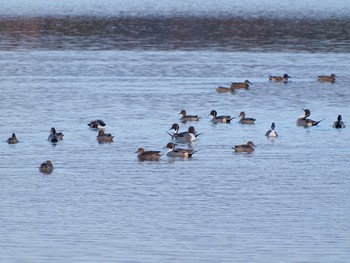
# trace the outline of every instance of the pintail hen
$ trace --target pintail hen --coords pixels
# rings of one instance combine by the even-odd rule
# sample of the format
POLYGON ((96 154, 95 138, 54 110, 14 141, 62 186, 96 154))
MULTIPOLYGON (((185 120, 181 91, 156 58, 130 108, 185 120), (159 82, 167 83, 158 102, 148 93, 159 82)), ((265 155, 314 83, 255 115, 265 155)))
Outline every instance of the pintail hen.
POLYGON ((39 168, 39 171, 42 173, 48 174, 52 173, 52 172, 54 168, 52 162, 49 160, 47 160, 47 161, 41 164, 39 168))
POLYGON ((326 76, 324 75, 318 76, 317 80, 323 82, 335 83, 335 81, 337 76, 334 74, 329 75, 331 76, 326 76))
POLYGON ((216 88, 217 92, 222 93, 226 92, 230 92, 234 93, 235 91, 235 90, 231 88, 233 87, 227 87, 219 86, 216 88))
POLYGON ((176 144, 170 142, 163 148, 167 148, 169 149, 166 155, 169 157, 173 157, 188 158, 192 157, 193 154, 199 150, 196 151, 192 149, 188 149, 176 148, 176 144))
POLYGON ((101 129, 105 128, 106 124, 103 120, 99 119, 91 121, 89 124, 87 124, 90 128, 97 129, 101 129))
POLYGON ((248 80, 243 81, 245 82, 232 82, 231 85, 231 89, 243 89, 241 88, 247 89, 249 88, 249 84, 253 84, 248 80))
POLYGON ((184 142, 190 142, 195 141, 198 136, 202 134, 203 133, 198 133, 196 132, 194 127, 192 126, 191 125, 188 129, 188 131, 179 133, 179 125, 176 123, 174 123, 170 129, 169 130, 175 129, 174 130, 176 131, 172 134, 168 132, 167 132, 171 137, 177 141, 184 142))
POLYGON ((288 82, 288 79, 291 78, 288 74, 284 74, 283 76, 271 76, 270 74, 269 79, 270 81, 279 82, 284 82, 284 83, 288 82))
POLYGON ((322 120, 318 121, 315 121, 311 119, 308 119, 311 113, 309 109, 303 109, 304 111, 304 116, 298 118, 297 121, 297 125, 300 126, 305 126, 303 127, 311 126, 315 126, 319 124, 322 120))
POLYGON ((254 146, 255 146, 253 142, 252 141, 248 141, 247 144, 239 145, 235 145, 237 146, 232 147, 235 151, 236 152, 240 153, 241 152, 245 152, 250 153, 254 151, 253 145, 254 146))
POLYGON ((182 115, 181 120, 184 123, 188 121, 199 121, 200 119, 201 118, 197 115, 187 115, 187 114, 186 110, 182 110, 180 111, 182 112, 178 113, 182 115))
POLYGON ((274 121, 271 125, 271 129, 266 132, 265 135, 266 136, 270 138, 274 138, 278 137, 278 135, 276 131, 275 130, 275 124, 274 121))
POLYGON ((105 131, 103 130, 99 130, 99 132, 97 138, 98 142, 101 143, 108 143, 113 142, 114 135, 113 137, 111 134, 103 132, 105 131))
POLYGON ((48 138, 48 141, 53 142, 58 142, 62 140, 64 136, 65 135, 61 132, 57 133, 55 128, 53 126, 50 131, 50 134, 48 138))
POLYGON ((217 116, 217 112, 214 110, 212 110, 209 115, 210 116, 212 116, 211 122, 216 123, 214 124, 219 123, 230 123, 232 119, 233 119, 235 118, 228 115, 225 115, 217 116))
POLYGON ((159 160, 161 156, 160 151, 145 151, 144 148, 140 148, 134 153, 138 153, 138 155, 137 156, 140 161, 148 160, 151 161, 157 161, 159 160))
POLYGON ((255 124, 253 123, 257 120, 253 118, 247 118, 245 117, 245 113, 246 112, 242 111, 239 116, 240 117, 242 118, 239 121, 239 123, 244 124, 255 124))
POLYGON ((337 129, 341 128, 345 128, 345 125, 342 120, 342 116, 340 115, 338 115, 337 119, 338 120, 334 122, 333 127, 333 128, 337 128, 337 129))
POLYGON ((10 138, 8 138, 7 143, 10 144, 17 144, 19 142, 17 138, 15 133, 14 132, 10 138))

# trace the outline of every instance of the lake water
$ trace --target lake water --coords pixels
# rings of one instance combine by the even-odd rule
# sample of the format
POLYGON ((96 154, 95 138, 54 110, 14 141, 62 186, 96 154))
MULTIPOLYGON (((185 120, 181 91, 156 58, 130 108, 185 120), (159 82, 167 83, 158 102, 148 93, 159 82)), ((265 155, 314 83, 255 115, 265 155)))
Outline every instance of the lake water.
POLYGON ((224 1, 216 5, 201 0, 198 13, 193 3, 181 2, 168 6, 162 1, 156 2, 154 12, 146 8, 152 1, 143 0, 135 12, 136 1, 129 4, 93 1, 86 7, 86 1, 64 1, 60 4, 50 4, 40 11, 40 1, 15 1, 6 5, 0 1, 4 13, 0 17, 0 105, 1 115, 0 138, 0 262, 339 262, 348 262, 350 257, 350 178, 350 135, 349 128, 338 130, 331 128, 338 114, 342 115, 346 125, 350 125, 350 40, 348 6, 345 1, 337 1, 329 9, 330 1, 322 1, 323 5, 302 4, 291 7, 290 15, 281 15, 290 1, 282 1, 276 16, 269 17, 271 2, 263 1, 253 8, 251 16, 245 1, 234 4, 224 1), (171 138, 166 133, 174 122, 179 122, 181 131, 192 125, 203 134, 190 146, 199 151, 190 159, 170 159, 163 148, 171 138), (240 125, 237 118, 230 124, 212 124, 208 115, 213 108, 220 114, 238 115, 241 111, 257 119, 255 125, 240 125), (99 144, 96 139, 97 132, 85 125, 98 117, 107 123, 106 131, 116 136, 112 144, 99 144), (248 90, 240 90, 234 94, 218 94, 214 88, 247 79, 253 83, 248 90), (138 162, 135 152, 140 147, 165 153, 159 162, 138 162), (316 127, 305 128, 296 126, 296 119, 303 114, 302 108, 310 108, 312 120, 324 120, 316 127), (253 154, 235 154, 231 147, 249 140, 257 144, 253 154), (182 124, 178 114, 183 109, 202 117, 200 121, 182 124), (55 145, 47 141, 51 126, 64 133, 64 140, 55 145), (51 175, 42 175, 37 167, 50 158, 55 168, 51 175), (270 83, 267 75, 281 75, 285 73, 292 77, 287 84, 270 83), (335 73, 338 77, 335 84, 317 83, 317 75, 335 73), (263 135, 274 121, 279 137, 272 141, 263 135), (14 131, 20 144, 8 145, 6 141, 14 131), (242 12, 227 15, 232 8, 241 8, 242 12), (116 10, 120 11, 115 17, 111 13, 116 10))

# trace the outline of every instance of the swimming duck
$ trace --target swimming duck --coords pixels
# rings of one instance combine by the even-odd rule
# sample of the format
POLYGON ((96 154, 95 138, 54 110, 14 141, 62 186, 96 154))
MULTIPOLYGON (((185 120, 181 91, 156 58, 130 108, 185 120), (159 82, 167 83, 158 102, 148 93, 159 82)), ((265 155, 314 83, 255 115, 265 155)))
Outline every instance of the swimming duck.
POLYGON ((87 124, 90 128, 97 129, 101 129, 105 128, 106 125, 104 121, 100 119, 95 120, 92 121, 88 124, 87 124))
POLYGON ((192 149, 188 149, 176 148, 176 144, 170 142, 163 148, 168 148, 170 149, 167 153, 166 155, 169 157, 173 157, 188 158, 192 157, 192 156, 196 151, 192 149))
POLYGON ((60 132, 61 133, 57 133, 55 128, 53 126, 50 131, 50 134, 48 138, 48 141, 53 142, 58 142, 62 140, 64 136, 64 134, 60 132))
POLYGON ((315 121, 311 119, 306 118, 309 117, 311 113, 309 109, 303 109, 304 111, 304 115, 303 117, 299 117, 297 120, 297 125, 300 126, 306 126, 304 127, 311 126, 315 126, 323 120, 317 121, 315 121))
POLYGON ((113 142, 114 135, 113 137, 112 135, 108 133, 108 134, 103 131, 105 130, 99 130, 99 132, 97 138, 98 142, 101 143, 108 143, 113 142))
POLYGON ((237 146, 232 147, 235 151, 236 152, 245 152, 250 153, 254 151, 253 145, 254 146, 255 146, 253 142, 252 141, 248 141, 247 144, 239 145, 235 145, 237 146))
POLYGON ((230 123, 231 120, 235 118, 227 115, 217 116, 217 112, 214 110, 212 110, 209 115, 209 116, 213 116, 212 117, 211 123, 212 122, 216 124, 217 123, 230 123))
POLYGON ((330 76, 323 76, 325 75, 318 76, 318 81, 324 82, 328 82, 333 83, 335 82, 336 76, 335 74, 331 74, 330 76))
POLYGON ((276 82, 284 82, 284 83, 288 82, 288 79, 291 78, 288 74, 284 74, 283 76, 271 76, 270 74, 269 79, 270 80, 276 82))
POLYGON ((338 115, 337 119, 338 120, 334 122, 333 127, 333 128, 337 128, 337 129, 341 128, 345 128, 345 125, 342 120, 342 116, 340 115, 338 115))
POLYGON ((170 129, 170 130, 174 129, 176 131, 172 134, 168 132, 167 132, 172 138, 173 139, 174 139, 181 142, 191 142, 196 140, 196 136, 197 137, 203 133, 200 133, 198 134, 193 126, 188 127, 188 131, 179 133, 179 125, 176 123, 174 123, 170 129))
POLYGON ((138 155, 137 156, 140 161, 148 160, 151 161, 157 161, 159 160, 161 155, 160 152, 161 151, 146 151, 142 148, 140 148, 134 153, 138 153, 138 155))
POLYGON ((17 138, 16 137, 15 132, 14 134, 13 132, 12 137, 10 137, 7 141, 8 144, 15 144, 19 142, 17 138))
POLYGON ((274 121, 271 125, 271 129, 266 132, 265 136, 272 138, 274 138, 278 137, 278 135, 276 131, 275 130, 275 125, 274 121))
POLYGON ((245 117, 245 113, 246 112, 242 111, 239 116, 240 117, 242 118, 239 121, 239 123, 244 124, 254 124, 254 123, 256 119, 252 118, 247 118, 245 117))
POLYGON ((199 121, 200 117, 197 115, 187 115, 186 110, 182 110, 180 111, 182 112, 178 113, 182 115, 181 120, 184 123, 188 121, 199 121))
POLYGON ((222 93, 226 92, 230 92, 234 93, 235 91, 235 90, 231 88, 233 87, 228 88, 228 87, 219 86, 216 88, 217 92, 222 93))
POLYGON ((246 81, 240 83, 239 81, 238 83, 232 82, 231 85, 231 89, 240 89, 242 88, 247 89, 249 88, 249 84, 253 84, 248 80, 244 80, 246 81))
POLYGON ((51 161, 49 160, 47 160, 47 161, 41 164, 39 168, 39 171, 43 173, 48 174, 52 173, 52 172, 54 168, 51 161))

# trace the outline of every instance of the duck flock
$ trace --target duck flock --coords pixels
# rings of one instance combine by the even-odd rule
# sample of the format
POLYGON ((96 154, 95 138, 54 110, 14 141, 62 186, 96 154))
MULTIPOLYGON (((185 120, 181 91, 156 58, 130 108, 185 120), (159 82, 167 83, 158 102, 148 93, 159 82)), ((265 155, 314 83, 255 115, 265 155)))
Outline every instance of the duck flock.
MULTIPOLYGON (((177 146, 180 144, 190 146, 193 141, 196 141, 199 136, 203 134, 196 131, 194 126, 190 126, 187 131, 180 132, 180 127, 178 123, 174 123, 170 128, 168 133, 171 139, 164 147, 167 151, 166 156, 172 158, 191 158, 198 150, 191 148, 183 148, 177 146)), ((114 136, 104 131, 106 124, 102 119, 96 119, 87 124, 90 128, 98 131, 97 139, 98 143, 112 143, 114 136)), ((135 152, 140 161, 159 161, 162 155, 162 151, 150 150, 146 150, 141 147, 135 152)), ((220 86, 216 88, 217 92, 234 92, 239 89, 248 89, 252 83, 247 79, 243 82, 232 82, 230 87, 226 87, 220 86)), ((304 115, 296 120, 296 125, 305 127, 318 125, 322 120, 315 121, 309 118, 311 114, 310 109, 303 109, 304 115)), ((212 124, 222 124, 229 123, 237 116, 222 115, 218 115, 217 110, 211 110, 210 115, 212 124)), ((232 146, 232 149, 237 153, 250 153, 254 152, 254 143, 249 140, 246 144, 232 146)), ((53 126, 48 137, 48 141, 52 143, 59 143, 64 137, 63 132, 57 132, 53 126)), ((197 115, 189 115, 184 109, 179 112, 181 116, 180 120, 182 123, 199 121, 201 117, 197 115)), ((52 162, 49 159, 39 166, 39 171, 46 174, 52 173, 54 169, 52 162)), ((236 117, 240 117, 239 122, 241 124, 254 125, 256 119, 251 117, 246 117, 246 113, 243 111, 236 117)), ((269 80, 273 82, 279 82, 286 83, 290 77, 287 73, 282 76, 269 76, 269 80)), ((274 139, 278 137, 276 130, 276 125, 272 121, 271 127, 264 135, 270 138, 274 139)), ((318 76, 317 81, 334 83, 337 77, 334 73, 328 76, 318 76)), ((342 120, 342 116, 338 115, 332 126, 333 128, 340 129, 345 128, 345 124, 342 120)), ((20 143, 14 132, 11 137, 7 140, 7 144, 15 144, 20 143)))

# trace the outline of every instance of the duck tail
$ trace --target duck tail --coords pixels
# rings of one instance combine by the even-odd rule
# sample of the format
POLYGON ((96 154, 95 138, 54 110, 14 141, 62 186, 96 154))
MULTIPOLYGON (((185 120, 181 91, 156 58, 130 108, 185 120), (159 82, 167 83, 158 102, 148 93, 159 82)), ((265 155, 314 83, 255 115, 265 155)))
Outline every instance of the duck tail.
POLYGON ((193 151, 192 153, 189 153, 189 157, 192 157, 193 154, 199 151, 200 150, 195 150, 197 151, 193 151))
POLYGON ((174 134, 172 134, 167 131, 166 131, 169 136, 171 136, 172 139, 174 139, 174 134))
POLYGON ((324 119, 321 120, 314 123, 313 124, 312 126, 317 126, 320 122, 324 120, 324 119))
POLYGON ((195 137, 197 137, 203 134, 204 134, 204 132, 202 133, 195 134, 195 137))

